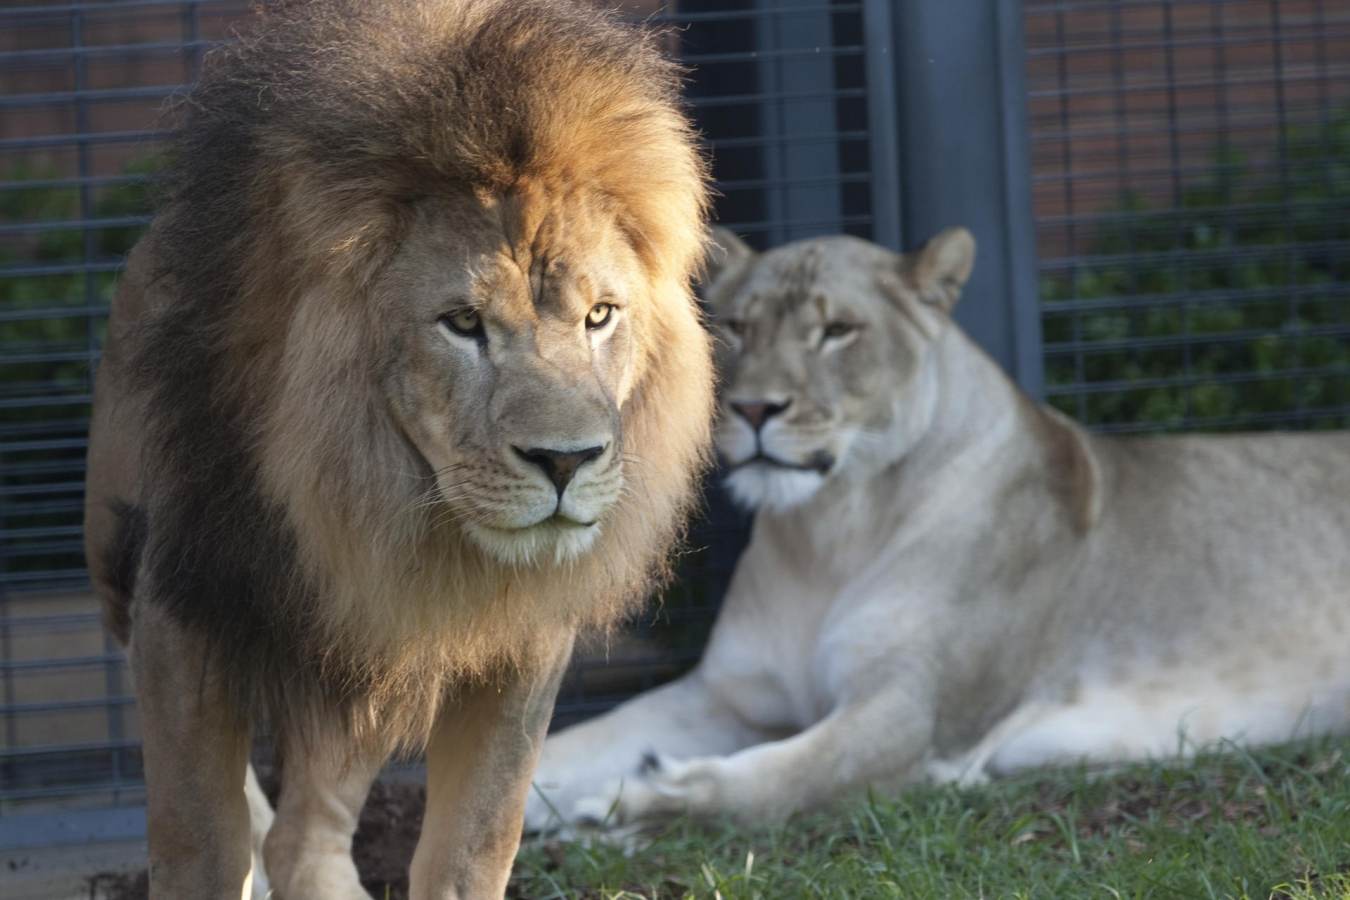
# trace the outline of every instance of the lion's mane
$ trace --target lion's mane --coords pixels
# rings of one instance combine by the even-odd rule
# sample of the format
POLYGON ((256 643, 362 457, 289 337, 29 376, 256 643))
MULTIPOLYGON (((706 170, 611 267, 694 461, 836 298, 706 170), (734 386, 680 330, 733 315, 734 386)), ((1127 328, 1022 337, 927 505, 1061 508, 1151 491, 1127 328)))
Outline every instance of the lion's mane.
POLYGON ((611 624, 662 577, 706 457, 712 386, 707 341, 688 289, 702 250, 706 171, 678 105, 679 72, 656 52, 650 39, 601 11, 548 0, 319 0, 262 7, 260 27, 207 57, 201 81, 183 101, 162 210, 149 238, 159 292, 173 299, 149 320, 134 372, 148 399, 151 436, 144 474, 149 522, 143 573, 151 598, 209 639, 245 714, 285 716, 292 725, 338 719, 351 734, 407 746, 418 745, 438 704, 455 682, 522 664, 566 629, 611 624), (645 265, 651 293, 643 305, 637 382, 623 414, 626 492, 591 552, 569 565, 511 568, 489 560, 423 503, 429 470, 390 419, 371 361, 396 357, 362 293, 397 246, 417 197, 467 190, 494 194, 590 192, 603 198, 645 265))

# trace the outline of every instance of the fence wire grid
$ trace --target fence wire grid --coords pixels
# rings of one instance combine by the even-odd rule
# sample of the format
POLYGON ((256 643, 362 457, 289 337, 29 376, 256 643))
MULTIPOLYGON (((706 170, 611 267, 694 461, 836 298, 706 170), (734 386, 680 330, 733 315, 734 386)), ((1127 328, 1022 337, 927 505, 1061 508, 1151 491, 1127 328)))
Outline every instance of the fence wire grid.
POLYGON ((1030 115, 1041 284, 1046 394, 1055 406, 1102 432, 1174 429, 1337 428, 1350 424, 1350 4, 1345 0, 1118 0, 1114 2, 1026 3, 1030 115))

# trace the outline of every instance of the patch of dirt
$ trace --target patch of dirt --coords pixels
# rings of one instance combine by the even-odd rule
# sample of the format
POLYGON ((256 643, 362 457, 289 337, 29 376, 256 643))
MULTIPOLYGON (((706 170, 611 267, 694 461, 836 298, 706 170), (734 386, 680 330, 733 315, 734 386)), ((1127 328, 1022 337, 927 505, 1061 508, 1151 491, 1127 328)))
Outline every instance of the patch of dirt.
POLYGON ((1039 788, 1037 801, 1028 808, 1043 820, 1019 833, 1013 840, 1020 843, 1047 838, 1062 841, 1066 839, 1062 826, 1053 820, 1072 821, 1079 839, 1103 838, 1115 833, 1125 836, 1127 846, 1136 843, 1132 838, 1133 829, 1150 819, 1176 830, 1210 826, 1219 822, 1257 828, 1269 837, 1278 832, 1278 826, 1270 821, 1272 811, 1266 801, 1266 788, 1259 784, 1240 787, 1230 776, 1208 775, 1176 779, 1166 783, 1142 778, 1116 779, 1098 804, 1075 803, 1075 799, 1058 781, 1048 781, 1039 788))
POLYGON ((148 877, 145 871, 130 874, 120 873, 101 873, 90 877, 88 883, 90 900, 145 900, 148 896, 148 877))
POLYGON ((408 871, 419 833, 425 807, 425 788, 421 784, 401 783, 376 783, 363 810, 353 844, 353 855, 364 886, 379 900, 404 900, 408 895, 408 871))

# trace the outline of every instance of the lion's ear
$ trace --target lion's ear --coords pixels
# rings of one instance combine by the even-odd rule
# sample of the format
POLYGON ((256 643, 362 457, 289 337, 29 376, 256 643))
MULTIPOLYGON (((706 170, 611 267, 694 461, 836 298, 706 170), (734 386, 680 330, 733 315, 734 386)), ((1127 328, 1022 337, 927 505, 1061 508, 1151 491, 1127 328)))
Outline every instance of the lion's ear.
POLYGON ((902 275, 923 301, 949 312, 954 308, 974 267, 976 244, 973 236, 966 228, 954 227, 943 230, 918 250, 905 255, 902 261, 902 275))
POLYGON ((700 290, 706 297, 707 289, 726 276, 745 269, 747 263, 753 259, 757 253, 738 236, 726 228, 719 226, 712 226, 709 230, 709 238, 700 280, 700 290))

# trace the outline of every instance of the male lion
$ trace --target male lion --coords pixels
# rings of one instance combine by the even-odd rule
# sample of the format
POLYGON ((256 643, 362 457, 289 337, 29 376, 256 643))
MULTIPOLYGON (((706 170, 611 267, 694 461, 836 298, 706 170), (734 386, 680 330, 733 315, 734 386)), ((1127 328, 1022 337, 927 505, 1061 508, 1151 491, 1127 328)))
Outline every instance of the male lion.
MULTIPOLYGON (((392 751, 428 747, 429 805, 411 873, 414 898, 501 897, 514 854, 531 773, 575 631, 613 621, 661 575, 711 439, 712 353, 688 285, 704 244, 705 170, 677 101, 678 75, 642 34, 591 8, 549 0, 319 0, 266 7, 251 35, 212 55, 187 102, 160 217, 134 253, 114 305, 97 394, 89 467, 88 558, 113 631, 128 643, 144 731, 152 895, 167 898, 239 897, 250 889, 250 817, 245 786, 250 723, 265 716, 275 726, 286 763, 278 812, 261 850, 276 894, 287 899, 365 897, 348 851, 356 816, 372 778, 392 751)), ((258 838, 272 814, 249 780, 258 838)))
POLYGON ((1256 744, 1350 727, 1350 435, 1099 437, 1024 396, 948 317, 973 264, 974 239, 956 228, 904 258, 852 237, 801 241, 759 256, 725 234, 726 260, 707 292, 725 334, 723 402, 717 436, 731 494, 760 511, 704 657, 693 673, 546 742, 526 826, 548 828, 555 809, 568 823, 600 819, 623 823, 677 811, 762 822, 815 806, 863 784, 896 785, 926 774, 966 780, 1049 763, 1162 756, 1225 739, 1256 744))

